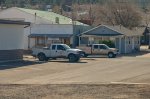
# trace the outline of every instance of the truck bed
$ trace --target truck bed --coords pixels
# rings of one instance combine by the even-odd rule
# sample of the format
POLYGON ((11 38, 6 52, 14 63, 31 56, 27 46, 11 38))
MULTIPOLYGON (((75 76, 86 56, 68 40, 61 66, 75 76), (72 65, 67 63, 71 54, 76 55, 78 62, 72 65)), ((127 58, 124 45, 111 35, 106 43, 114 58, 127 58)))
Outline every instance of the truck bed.
POLYGON ((33 53, 32 54, 33 56, 37 56, 39 52, 41 52, 45 54, 46 56, 48 52, 49 54, 50 50, 46 48, 34 48, 32 49, 33 53))
POLYGON ((92 52, 92 48, 91 47, 83 46, 84 47, 80 46, 76 48, 83 50, 86 54, 91 54, 92 52))

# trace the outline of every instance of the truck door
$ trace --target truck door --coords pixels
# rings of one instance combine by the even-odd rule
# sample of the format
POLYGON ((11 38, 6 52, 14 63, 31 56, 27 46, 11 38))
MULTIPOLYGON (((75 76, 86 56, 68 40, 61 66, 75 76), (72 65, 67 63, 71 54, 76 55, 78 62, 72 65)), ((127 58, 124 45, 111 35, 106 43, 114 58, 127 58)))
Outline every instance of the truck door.
POLYGON ((98 54, 99 52, 99 46, 97 45, 93 45, 92 48, 92 54, 98 54))
POLYGON ((57 45, 56 54, 55 52, 56 56, 57 57, 65 57, 66 55, 66 49, 61 45, 57 45))
POLYGON ((50 49, 51 51, 51 57, 56 57, 56 52, 57 54, 56 50, 57 52, 56 45, 52 45, 50 49))
POLYGON ((99 45, 100 50, 99 53, 103 55, 107 54, 108 53, 108 49, 107 48, 105 45, 99 45))

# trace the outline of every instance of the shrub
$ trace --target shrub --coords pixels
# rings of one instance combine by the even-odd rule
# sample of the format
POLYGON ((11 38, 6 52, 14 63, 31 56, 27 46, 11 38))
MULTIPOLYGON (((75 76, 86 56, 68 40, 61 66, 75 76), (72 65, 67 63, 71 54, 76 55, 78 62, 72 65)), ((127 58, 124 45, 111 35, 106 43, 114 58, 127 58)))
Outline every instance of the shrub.
POLYGON ((110 40, 102 40, 104 41, 99 41, 99 44, 105 44, 111 48, 115 48, 115 44, 110 40))

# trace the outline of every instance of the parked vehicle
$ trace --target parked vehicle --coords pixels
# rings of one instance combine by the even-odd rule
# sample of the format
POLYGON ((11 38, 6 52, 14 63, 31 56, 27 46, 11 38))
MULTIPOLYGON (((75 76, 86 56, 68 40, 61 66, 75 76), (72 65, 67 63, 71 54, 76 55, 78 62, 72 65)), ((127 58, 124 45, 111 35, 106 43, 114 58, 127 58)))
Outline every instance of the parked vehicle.
POLYGON ((52 44, 48 47, 40 48, 34 48, 32 49, 33 53, 32 54, 33 56, 38 58, 40 62, 41 61, 46 61, 50 59, 50 58, 54 59, 59 58, 65 58, 69 59, 70 62, 76 62, 80 60, 80 56, 82 52, 80 49, 73 49, 68 46, 69 45, 63 44, 52 44))
POLYGON ((119 52, 119 50, 114 48, 111 48, 104 44, 93 44, 89 46, 82 46, 76 47, 84 51, 84 56, 87 57, 89 55, 106 55, 110 58, 115 58, 116 56, 119 52))

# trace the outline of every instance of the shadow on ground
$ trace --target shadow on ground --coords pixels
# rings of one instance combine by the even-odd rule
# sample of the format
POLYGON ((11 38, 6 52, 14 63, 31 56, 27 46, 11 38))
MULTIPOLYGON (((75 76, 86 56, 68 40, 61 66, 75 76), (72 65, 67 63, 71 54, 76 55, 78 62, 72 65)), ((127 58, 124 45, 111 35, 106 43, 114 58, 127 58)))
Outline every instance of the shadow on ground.
POLYGON ((0 63, 0 70, 4 70, 9 69, 23 67, 33 65, 46 63, 47 62, 34 61, 22 60, 24 61, 10 62, 0 63))
POLYGON ((63 61, 65 60, 51 60, 47 61, 50 62, 63 63, 70 63, 74 64, 83 63, 88 63, 86 62, 79 61, 77 62, 70 62, 67 60, 63 61))
POLYGON ((88 55, 90 56, 83 58, 87 60, 95 60, 96 57, 97 58, 108 58, 107 55, 88 55), (94 59, 93 59, 93 58, 94 58, 94 59))
POLYGON ((0 63, 0 70, 4 70, 9 69, 18 68, 28 66, 34 65, 47 63, 50 62, 63 63, 69 63, 76 64, 80 63, 78 64, 86 63, 88 62, 81 62, 83 61, 75 62, 70 62, 67 60, 63 61, 65 60, 52 60, 41 62, 43 61, 35 61, 37 60, 32 61, 26 60, 24 60, 22 61, 10 62, 0 63))

